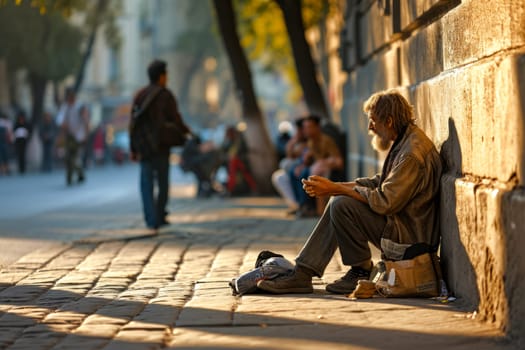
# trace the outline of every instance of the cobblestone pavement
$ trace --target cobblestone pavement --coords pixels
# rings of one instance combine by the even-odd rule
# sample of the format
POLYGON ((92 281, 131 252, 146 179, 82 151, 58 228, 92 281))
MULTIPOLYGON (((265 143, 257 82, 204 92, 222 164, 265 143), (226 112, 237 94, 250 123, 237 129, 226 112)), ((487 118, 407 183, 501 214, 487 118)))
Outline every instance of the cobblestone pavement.
POLYGON ((511 346, 500 338, 497 331, 472 319, 469 313, 459 308, 460 304, 444 305, 432 300, 420 299, 377 299, 357 301, 325 293, 323 286, 343 273, 344 269, 337 255, 332 261, 323 279, 316 279, 314 294, 274 296, 261 294, 233 297, 227 282, 241 273, 251 269, 260 250, 269 249, 293 258, 315 223, 315 219, 297 220, 286 215, 281 202, 272 198, 242 198, 205 200, 183 199, 173 201, 170 227, 164 229, 156 236, 149 236, 139 229, 116 230, 93 236, 82 241, 66 243, 31 253, 0 271, 0 349, 321 349, 378 349, 419 348, 450 349, 507 349, 511 346))

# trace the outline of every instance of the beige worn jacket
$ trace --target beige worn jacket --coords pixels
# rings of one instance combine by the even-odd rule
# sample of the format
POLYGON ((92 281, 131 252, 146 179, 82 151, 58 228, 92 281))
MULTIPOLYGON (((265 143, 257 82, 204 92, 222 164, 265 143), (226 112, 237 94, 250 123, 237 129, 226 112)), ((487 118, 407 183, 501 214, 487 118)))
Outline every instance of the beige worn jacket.
POLYGON ((382 174, 371 178, 360 178, 356 180, 357 185, 355 189, 367 199, 372 211, 387 217, 387 222, 381 240, 381 246, 383 253, 387 259, 398 260, 402 258, 406 248, 415 243, 425 243, 437 248, 439 241, 439 190, 442 167, 440 157, 433 143, 420 128, 414 125, 409 125, 400 140, 396 140, 385 161, 382 174))

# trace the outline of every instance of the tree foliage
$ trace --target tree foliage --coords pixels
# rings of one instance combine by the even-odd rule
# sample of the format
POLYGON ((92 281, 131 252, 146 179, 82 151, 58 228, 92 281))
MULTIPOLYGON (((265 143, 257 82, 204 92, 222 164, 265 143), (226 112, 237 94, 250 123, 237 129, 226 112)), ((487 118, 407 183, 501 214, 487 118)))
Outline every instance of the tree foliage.
POLYGON ((87 37, 92 37, 93 29, 97 29, 101 22, 105 25, 106 40, 113 46, 118 46, 120 37, 115 22, 120 4, 119 0, 108 2, 108 7, 104 6, 104 11, 100 11, 99 3, 87 0, 0 0, 0 34, 3 40, 0 46, 0 57, 6 60, 10 71, 22 69, 26 70, 32 98, 31 122, 37 125, 42 117, 45 91, 48 81, 59 82, 68 76, 74 74, 81 77, 91 50, 89 42, 85 45, 87 37))
POLYGON ((39 8, 27 3, 16 4, 8 3, 0 9, 0 32, 3 39, 0 48, 0 55, 6 58, 11 69, 18 69, 25 68, 31 73, 47 79, 57 81, 62 79, 73 72, 77 67, 81 57, 81 46, 83 35, 81 29, 71 24, 59 13, 54 11, 44 12, 39 8))
MULTIPOLYGON (((266 69, 281 72, 287 76, 293 87, 289 97, 292 101, 297 101, 302 95, 291 49, 290 42, 282 12, 276 0, 236 0, 236 4, 239 15, 239 27, 242 45, 246 48, 250 59, 260 62, 266 69)), ((339 10, 339 0, 302 0, 302 15, 306 30, 318 25, 334 12, 339 10)))
POLYGON ((103 24, 106 41, 113 47, 118 47, 122 41, 116 23, 116 19, 120 12, 121 6, 120 1, 109 1, 106 10, 101 13, 96 11, 96 2, 87 0, 0 0, 0 32, 3 40, 0 49, 0 55, 7 59, 10 67, 14 69, 20 69, 24 68, 31 72, 55 81, 60 80, 72 73, 77 69, 80 62, 84 42, 95 22, 103 24), (76 26, 71 19, 74 14, 82 18, 76 26))

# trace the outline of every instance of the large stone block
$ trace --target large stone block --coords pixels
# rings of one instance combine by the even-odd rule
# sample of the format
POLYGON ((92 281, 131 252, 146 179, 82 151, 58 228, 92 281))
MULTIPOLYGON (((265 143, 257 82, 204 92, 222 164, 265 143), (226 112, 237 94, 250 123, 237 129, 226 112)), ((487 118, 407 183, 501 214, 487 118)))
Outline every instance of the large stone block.
POLYGON ((358 16, 358 6, 349 1, 347 9, 348 16, 346 20, 345 28, 342 32, 342 49, 346 51, 343 52, 341 57, 343 65, 345 69, 350 68, 355 68, 359 64, 358 57, 359 54, 357 45, 357 41, 358 33, 356 33, 354 29, 357 25, 358 16))
MULTIPOLYGON (((357 18, 359 31, 360 57, 362 59, 367 57, 391 41, 393 33, 392 16, 386 14, 384 1, 362 1, 360 10, 361 16, 357 18)), ((386 0, 389 2, 392 0, 386 0)))
POLYGON ((444 275, 450 291, 463 300, 463 303, 473 310, 479 305, 479 293, 476 280, 476 275, 462 239, 461 233, 465 234, 465 230, 475 232, 475 213, 473 208, 469 206, 475 198, 475 184, 464 180, 458 179, 454 176, 446 173, 442 178, 441 183, 440 208, 440 222, 442 235, 441 248, 441 258, 444 275))
POLYGON ((437 5, 441 5, 453 2, 450 0, 420 0, 416 1, 412 0, 399 0, 400 12, 400 22, 401 30, 407 30, 408 27, 413 26, 417 19, 421 17, 424 13, 428 12, 433 6, 437 5))
POLYGON ((426 27, 420 30, 400 43, 400 52, 399 56, 400 62, 399 66, 400 72, 399 84, 405 86, 420 82, 438 75, 443 71, 442 27, 441 22, 437 21, 426 27))
POLYGON ((445 69, 451 69, 492 55, 500 51, 525 45, 525 3, 521 0, 503 0, 499 1, 487 0, 466 0, 443 17, 443 45, 445 49, 444 64, 445 69))
POLYGON ((451 73, 447 73, 414 86, 412 95, 412 99, 415 109, 418 124, 435 143, 442 156, 446 170, 460 176, 467 164, 472 164, 471 138, 472 122, 470 91, 470 82, 468 76, 451 73))
MULTIPOLYGON (((476 208, 471 204, 475 203, 475 193, 476 183, 463 179, 458 179, 455 183, 455 200, 456 218, 458 227, 460 246, 455 249, 464 249, 469 259, 470 265, 474 268, 471 255, 472 251, 476 251, 478 241, 475 236, 476 234, 476 208)), ((464 285, 461 296, 472 297, 468 290, 477 291, 477 285, 464 285)), ((459 268, 454 262, 454 268, 459 268)), ((478 272, 474 270, 476 274, 478 272)))
POLYGON ((479 310, 481 315, 499 328, 504 328, 508 319, 508 312, 507 297, 505 291, 505 242, 506 238, 502 225, 502 208, 501 203, 503 195, 511 189, 502 184, 481 184, 476 191, 475 205, 476 213, 476 234, 471 241, 469 255, 477 274, 478 288, 480 292, 480 299, 479 310))
POLYGON ((497 179, 504 182, 516 176, 519 164, 523 161, 522 156, 523 150, 517 148, 518 143, 523 137, 523 112, 521 106, 520 88, 525 88, 519 86, 516 74, 516 66, 520 60, 520 54, 506 57, 498 58, 487 63, 474 66, 466 71, 470 78, 472 90, 471 100, 472 106, 472 163, 466 171, 484 177, 497 179))
POLYGON ((381 52, 381 54, 375 56, 357 71, 356 79, 357 83, 357 93, 359 97, 365 100, 373 93, 381 90, 398 87, 400 84, 400 79, 397 47, 392 48, 381 52))
POLYGON ((504 275, 505 281, 505 290, 508 302, 509 318, 509 332, 512 337, 517 338, 521 342, 522 348, 525 343, 525 279, 523 273, 525 270, 525 254, 523 254, 523 247, 525 247, 525 191, 522 189, 507 193, 504 197, 502 204, 502 213, 503 229, 505 233, 506 245, 506 250, 505 271, 504 275))
POLYGON ((431 137, 443 154, 448 170, 453 170, 458 174, 471 174, 479 177, 496 179, 504 183, 515 177, 519 169, 524 166, 522 143, 524 131, 521 88, 516 70, 524 65, 523 55, 516 54, 451 71, 446 72, 413 87, 413 100, 420 124, 431 137))
POLYGON ((447 174, 442 178, 441 201, 442 257, 448 282, 451 289, 456 295, 463 298, 473 307, 477 306, 482 317, 500 328, 505 328, 508 322, 509 307, 507 301, 507 278, 509 271, 506 270, 507 236, 502 218, 505 212, 502 199, 511 192, 511 184, 497 183, 468 177, 457 179, 447 174))

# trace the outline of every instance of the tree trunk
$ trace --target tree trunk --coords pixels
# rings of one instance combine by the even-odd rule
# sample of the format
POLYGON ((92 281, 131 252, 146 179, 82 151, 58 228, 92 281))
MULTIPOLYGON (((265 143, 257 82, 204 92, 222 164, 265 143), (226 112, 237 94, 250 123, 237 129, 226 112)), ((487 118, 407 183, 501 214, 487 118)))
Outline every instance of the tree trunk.
POLYGON ((7 62, 7 82, 8 86, 9 104, 11 108, 15 108, 15 109, 19 107, 18 92, 18 84, 16 70, 12 69, 12 66, 9 66, 9 62, 7 62))
POLYGON ((330 119, 327 106, 320 84, 317 78, 316 66, 313 60, 310 48, 305 36, 304 22, 302 16, 302 0, 275 0, 281 9, 283 14, 293 53, 297 74, 302 88, 306 104, 310 112, 324 118, 330 119))
POLYGON ((60 108, 62 102, 60 97, 58 83, 57 81, 53 81, 52 85, 53 91, 53 101, 57 110, 60 108))
POLYGON ((220 33, 230 61, 237 90, 241 99, 242 113, 247 126, 245 138, 248 143, 251 168, 258 186, 258 190, 263 194, 273 193, 273 188, 271 182, 271 175, 277 166, 277 160, 274 146, 270 139, 267 127, 255 96, 250 68, 244 52, 241 46, 236 26, 236 17, 231 0, 214 0, 213 2, 215 7, 220 33))
POLYGON ((32 130, 39 126, 43 115, 44 109, 44 100, 46 89, 47 83, 46 79, 34 73, 29 73, 29 80, 30 88, 32 99, 32 103, 31 120, 32 130))
POLYGON ((108 1, 104 0, 98 0, 95 11, 94 17, 94 21, 92 26, 91 31, 87 44, 86 49, 83 55, 81 63, 76 78, 74 86, 74 90, 77 94, 82 85, 84 79, 86 67, 88 61, 91 56, 96 37, 100 22, 100 18, 108 3, 108 1))
POLYGON ((0 58, 0 108, 8 107, 9 105, 9 83, 6 60, 2 58, 0 58))

